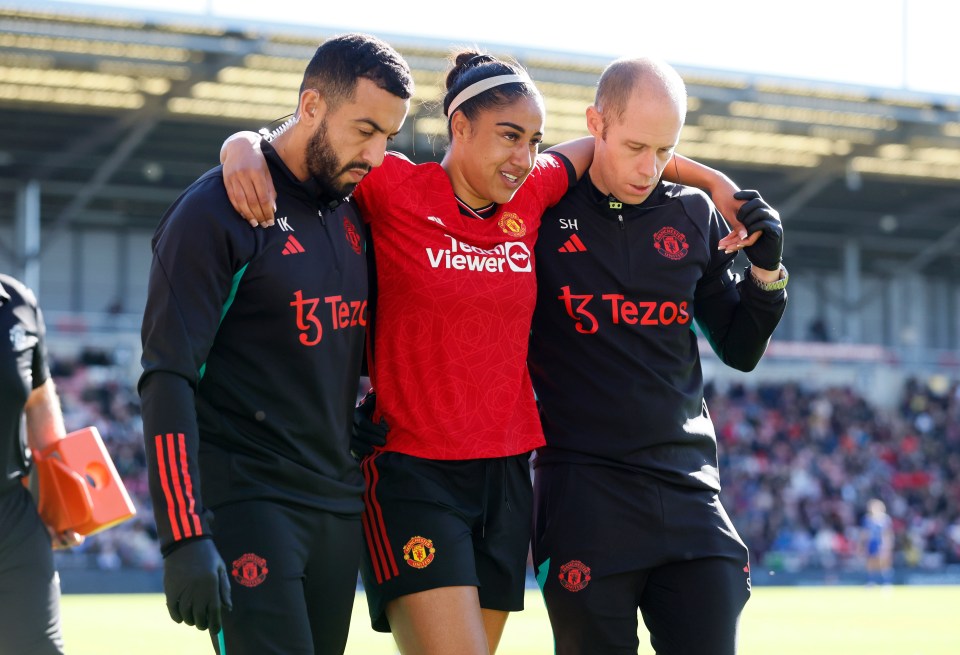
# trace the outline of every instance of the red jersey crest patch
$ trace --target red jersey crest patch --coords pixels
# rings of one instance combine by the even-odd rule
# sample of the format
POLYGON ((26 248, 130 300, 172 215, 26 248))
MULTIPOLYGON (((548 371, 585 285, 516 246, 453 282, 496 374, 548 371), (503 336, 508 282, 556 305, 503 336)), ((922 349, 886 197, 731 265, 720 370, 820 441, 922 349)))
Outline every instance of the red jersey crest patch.
POLYGON ((589 583, 591 579, 591 569, 578 560, 573 560, 561 566, 559 576, 560 584, 569 591, 573 592, 577 592, 585 588, 589 583))
POLYGON ((688 253, 689 249, 685 235, 674 228, 670 227, 664 227, 654 235, 654 246, 661 255, 672 260, 678 260, 683 258, 688 253))
POLYGON ((361 254, 361 240, 360 236, 353 223, 348 218, 344 218, 344 227, 346 239, 356 254, 361 254))
POLYGON ((255 587, 262 583, 265 579, 269 571, 265 559, 253 553, 248 553, 243 555, 232 563, 232 577, 240 584, 247 587, 255 587))
POLYGON ((523 237, 526 233, 526 227, 523 221, 517 214, 510 212, 505 212, 498 221, 498 225, 504 233, 516 237, 523 237))
POLYGON ((419 536, 414 536, 407 542, 403 548, 404 558, 407 564, 416 569, 422 569, 429 565, 434 559, 436 553, 432 540, 419 536))

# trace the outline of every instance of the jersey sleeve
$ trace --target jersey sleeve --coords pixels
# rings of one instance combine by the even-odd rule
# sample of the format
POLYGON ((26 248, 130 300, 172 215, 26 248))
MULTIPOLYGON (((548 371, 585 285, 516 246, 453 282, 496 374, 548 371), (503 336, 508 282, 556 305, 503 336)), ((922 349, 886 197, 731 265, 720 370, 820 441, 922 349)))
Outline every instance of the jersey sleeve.
POLYGON ((391 190, 399 183, 398 179, 402 177, 404 169, 415 167, 414 163, 399 152, 388 151, 381 165, 372 169, 363 179, 354 191, 353 196, 361 215, 363 221, 369 223, 384 213, 386 206, 390 201, 391 190))
POLYGON ((530 176, 535 176, 545 207, 550 207, 558 203, 564 195, 577 181, 575 168, 568 158, 559 152, 549 152, 538 155, 536 166, 530 176))
POLYGON ((227 202, 220 176, 208 176, 181 196, 162 219, 153 239, 153 256, 148 279, 148 293, 142 326, 143 372, 138 385, 141 400, 149 483, 162 553, 166 554, 184 539, 210 536, 210 518, 202 503, 198 462, 199 440, 195 396, 205 359, 212 345, 222 316, 229 310, 239 273, 253 254, 258 235, 238 218, 227 202))
POLYGON ((786 290, 770 292, 762 290, 750 280, 749 265, 742 278, 733 272, 735 256, 716 249, 720 239, 729 232, 729 227, 711 203, 711 216, 707 238, 711 259, 705 274, 698 284, 695 294, 695 318, 715 353, 726 364, 741 371, 749 371, 756 367, 764 353, 769 341, 785 310, 786 290))

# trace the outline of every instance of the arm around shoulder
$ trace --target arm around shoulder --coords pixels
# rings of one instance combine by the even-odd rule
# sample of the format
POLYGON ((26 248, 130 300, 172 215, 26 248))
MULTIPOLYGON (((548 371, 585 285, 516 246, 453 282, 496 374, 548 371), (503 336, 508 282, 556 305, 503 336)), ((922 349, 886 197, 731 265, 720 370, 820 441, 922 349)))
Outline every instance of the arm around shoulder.
POLYGON ((574 167, 577 179, 580 179, 590 166, 593 160, 594 148, 594 137, 588 136, 564 142, 549 148, 545 152, 556 152, 565 156, 571 163, 574 167))
POLYGON ((260 225, 267 227, 273 224, 276 207, 276 191, 260 146, 260 134, 248 131, 236 132, 226 139, 221 148, 220 159, 223 166, 224 183, 231 203, 239 214, 254 227, 260 225))
POLYGON ((748 237, 747 232, 737 219, 737 211, 745 202, 734 198, 734 194, 740 190, 738 185, 722 172, 678 154, 675 154, 664 170, 663 177, 668 181, 698 188, 709 193, 716 207, 742 240, 748 237))

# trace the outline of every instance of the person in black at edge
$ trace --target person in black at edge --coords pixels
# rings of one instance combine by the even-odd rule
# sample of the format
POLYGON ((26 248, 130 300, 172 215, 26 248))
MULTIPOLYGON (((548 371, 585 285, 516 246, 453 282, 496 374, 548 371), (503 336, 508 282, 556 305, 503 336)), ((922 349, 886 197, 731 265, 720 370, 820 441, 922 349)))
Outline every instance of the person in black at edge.
POLYGON ((209 631, 216 651, 221 654, 341 653, 345 647, 359 567, 363 478, 348 448, 364 343, 368 293, 363 224, 348 196, 367 171, 383 162, 387 143, 402 127, 414 86, 409 67, 394 49, 374 37, 354 33, 324 41, 306 67, 293 124, 264 148, 278 196, 276 225, 257 231, 238 219, 227 198, 219 166, 191 185, 164 215, 155 234, 147 300, 142 329, 144 371, 139 383, 152 498, 164 562, 164 589, 171 618, 209 631))
POLYGON ((44 525, 29 491, 21 483, 31 469, 31 450, 41 451, 65 436, 64 422, 54 382, 50 375, 45 342, 45 324, 34 293, 16 279, 0 273, 0 388, 3 392, 0 396, 0 607, 0 655, 46 655, 63 653, 60 619, 60 586, 51 548, 68 547, 82 543, 82 537, 72 532, 56 534, 44 525))
POLYGON ((722 655, 735 653, 738 618, 750 594, 748 552, 720 503, 716 435, 703 398, 703 379, 693 321, 697 322, 716 353, 728 365, 747 372, 757 364, 785 308, 787 275, 782 263, 782 228, 778 215, 753 191, 739 191, 734 197, 746 200, 737 215, 751 236, 725 248, 729 229, 704 192, 660 180, 677 146, 686 111, 686 90, 678 73, 652 58, 614 61, 601 75, 594 105, 587 109, 588 127, 596 139, 592 167, 558 204, 546 211, 536 249, 538 292, 528 359, 547 443, 535 460, 534 564, 550 617, 558 654, 622 654, 638 652, 638 608, 658 655, 722 655), (732 270, 734 252, 741 246, 752 264, 741 279, 732 270))

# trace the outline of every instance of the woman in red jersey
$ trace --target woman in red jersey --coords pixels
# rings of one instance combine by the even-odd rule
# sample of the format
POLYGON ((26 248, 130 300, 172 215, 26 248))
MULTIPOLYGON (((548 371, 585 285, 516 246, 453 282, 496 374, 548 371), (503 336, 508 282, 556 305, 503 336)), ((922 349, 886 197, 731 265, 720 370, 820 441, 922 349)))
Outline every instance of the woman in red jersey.
MULTIPOLYGON (((526 362, 527 344, 536 292, 533 246, 544 210, 556 203, 587 167, 593 151, 592 138, 573 141, 538 155, 545 120, 542 96, 520 66, 475 52, 460 52, 448 74, 443 105, 450 143, 442 162, 416 165, 398 153, 388 153, 381 166, 367 171, 353 196, 369 226, 375 253, 376 298, 368 343, 370 379, 378 394, 373 419, 390 425, 385 444, 361 462, 367 485, 364 525, 367 550, 361 570, 374 629, 393 632, 401 653, 461 653, 485 655, 496 651, 509 611, 522 609, 532 512, 529 454, 544 443, 526 362)), ((225 179, 229 190, 247 180, 248 197, 269 198, 269 192, 255 193, 250 181, 260 169, 247 140, 237 138, 225 145, 225 179)), ((734 185, 716 172, 681 158, 674 173, 713 188, 715 198, 730 198, 727 215, 735 215, 734 185)), ((237 211, 254 222, 263 210, 232 194, 237 211)))

